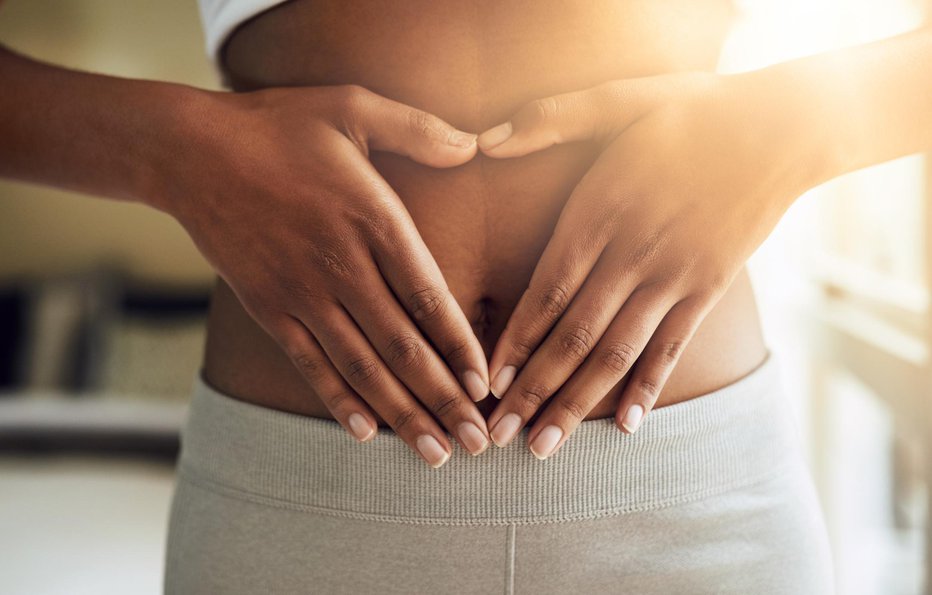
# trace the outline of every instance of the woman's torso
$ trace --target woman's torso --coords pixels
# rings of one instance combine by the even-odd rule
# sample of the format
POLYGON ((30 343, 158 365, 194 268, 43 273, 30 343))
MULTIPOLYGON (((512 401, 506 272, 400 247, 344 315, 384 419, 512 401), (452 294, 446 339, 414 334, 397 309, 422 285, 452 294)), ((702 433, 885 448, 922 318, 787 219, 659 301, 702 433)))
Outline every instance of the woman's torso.
MULTIPOLYGON (((332 0, 293 0, 255 18, 235 31, 227 44, 224 63, 231 83, 239 91, 275 86, 358 84, 390 98, 436 114, 463 130, 479 131, 505 120, 528 100, 588 87, 607 80, 682 70, 713 70, 731 15, 730 5, 720 0, 656 0, 563 2, 551 0, 408 1, 361 0, 351 3, 332 0)), ((372 153, 372 162, 404 202, 488 355, 528 281, 572 188, 597 156, 592 146, 580 143, 556 147, 523 158, 497 161, 480 156, 463 166, 439 171, 390 154, 372 153)), ((258 405, 319 417, 332 417, 275 343, 246 314, 226 284, 218 280, 209 319, 204 371, 207 381, 223 392, 258 405)), ((658 407, 699 396, 737 380, 757 366, 766 354, 755 303, 745 270, 700 327, 661 394, 658 407)), ((586 418, 613 417, 619 393, 616 388, 586 418)), ((478 405, 486 415, 497 401, 489 398, 478 405)))

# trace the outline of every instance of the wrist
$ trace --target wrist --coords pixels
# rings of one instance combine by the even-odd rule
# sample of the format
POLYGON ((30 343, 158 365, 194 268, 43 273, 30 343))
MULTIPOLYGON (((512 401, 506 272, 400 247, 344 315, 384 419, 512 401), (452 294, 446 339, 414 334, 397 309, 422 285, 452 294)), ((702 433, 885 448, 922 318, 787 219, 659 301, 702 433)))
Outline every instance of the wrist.
POLYGON ((153 99, 158 107, 141 124, 142 130, 139 136, 141 140, 143 155, 133 181, 134 198, 150 206, 176 217, 188 206, 192 199, 190 179, 206 166, 211 150, 207 140, 217 135, 218 107, 223 104, 222 97, 230 94, 210 91, 177 85, 156 88, 153 99))
POLYGON ((765 159, 774 165, 789 206, 796 198, 810 189, 840 174, 844 169, 844 155, 831 133, 825 108, 810 77, 789 63, 743 73, 724 76, 724 85, 729 91, 737 111, 746 115, 748 128, 756 137, 765 159))

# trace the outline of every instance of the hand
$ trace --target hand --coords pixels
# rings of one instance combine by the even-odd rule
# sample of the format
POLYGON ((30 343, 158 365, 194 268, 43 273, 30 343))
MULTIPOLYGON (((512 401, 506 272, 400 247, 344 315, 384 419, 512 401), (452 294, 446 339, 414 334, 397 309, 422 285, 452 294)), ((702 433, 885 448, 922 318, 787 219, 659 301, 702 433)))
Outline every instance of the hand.
POLYGON ((489 394, 485 354, 400 199, 367 160, 369 149, 392 151, 433 167, 452 167, 470 160, 476 153, 475 135, 460 132, 436 117, 353 86, 265 89, 254 93, 211 95, 198 120, 180 135, 184 144, 164 159, 159 196, 165 196, 165 209, 180 221, 209 262, 229 284, 247 311, 281 346, 336 419, 361 442, 373 437, 377 428, 373 410, 434 468, 448 459, 452 447, 432 414, 474 455, 490 444, 484 418, 455 378, 459 377, 476 401, 489 394))
POLYGON ((495 348, 489 365, 493 392, 502 401, 487 420, 496 444, 505 445, 551 399, 528 434, 529 447, 541 459, 553 454, 598 402, 633 369, 621 396, 614 422, 624 431, 634 432, 656 401, 685 346, 746 261, 804 187, 804 172, 789 140, 796 138, 794 128, 765 109, 767 101, 742 86, 739 77, 686 73, 610 82, 587 90, 534 101, 518 111, 511 121, 484 132, 478 140, 482 153, 495 158, 517 157, 558 144, 576 141, 598 142, 602 153, 572 193, 530 281, 495 348))

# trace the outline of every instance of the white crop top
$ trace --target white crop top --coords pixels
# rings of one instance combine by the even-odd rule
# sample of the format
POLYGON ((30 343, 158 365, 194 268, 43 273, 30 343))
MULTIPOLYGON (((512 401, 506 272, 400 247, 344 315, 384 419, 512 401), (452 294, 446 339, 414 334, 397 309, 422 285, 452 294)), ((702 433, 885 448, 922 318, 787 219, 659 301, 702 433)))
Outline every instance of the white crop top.
MULTIPOLYGON (((198 0, 202 23, 205 34, 207 54, 215 65, 219 65, 219 52, 227 38, 238 26, 255 16, 282 3, 287 0, 198 0)), ((755 15, 760 7, 770 8, 770 12, 762 11, 762 15, 769 20, 773 19, 775 10, 779 13, 791 13, 790 8, 798 5, 804 7, 809 6, 809 0, 792 0, 791 2, 770 0, 732 0, 732 5, 736 8, 738 13, 747 16, 755 15)), ((875 0, 872 4, 883 5, 882 0, 875 0)))
POLYGON ((262 12, 284 2, 284 0, 198 0, 201 18, 205 36, 207 54, 215 64, 219 64, 219 52, 226 38, 241 24, 262 12))

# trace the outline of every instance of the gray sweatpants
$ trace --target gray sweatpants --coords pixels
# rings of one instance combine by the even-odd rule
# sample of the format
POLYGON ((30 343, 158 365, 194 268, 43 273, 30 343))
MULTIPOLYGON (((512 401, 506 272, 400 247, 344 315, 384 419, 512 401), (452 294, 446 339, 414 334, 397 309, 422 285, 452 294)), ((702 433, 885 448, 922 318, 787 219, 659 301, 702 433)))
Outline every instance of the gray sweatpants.
POLYGON ((293 415, 246 404, 219 393, 197 378, 178 468, 178 482, 171 515, 165 585, 167 593, 406 593, 509 594, 584 593, 794 595, 833 593, 832 569, 823 520, 799 446, 798 427, 785 399, 773 353, 758 369, 731 385, 696 399, 653 411, 635 435, 624 435, 608 420, 585 421, 554 457, 540 462, 526 448, 526 429, 504 450, 494 446, 476 458, 457 448, 448 463, 437 471, 426 466, 392 431, 382 428, 372 443, 358 444, 334 421, 293 415))

